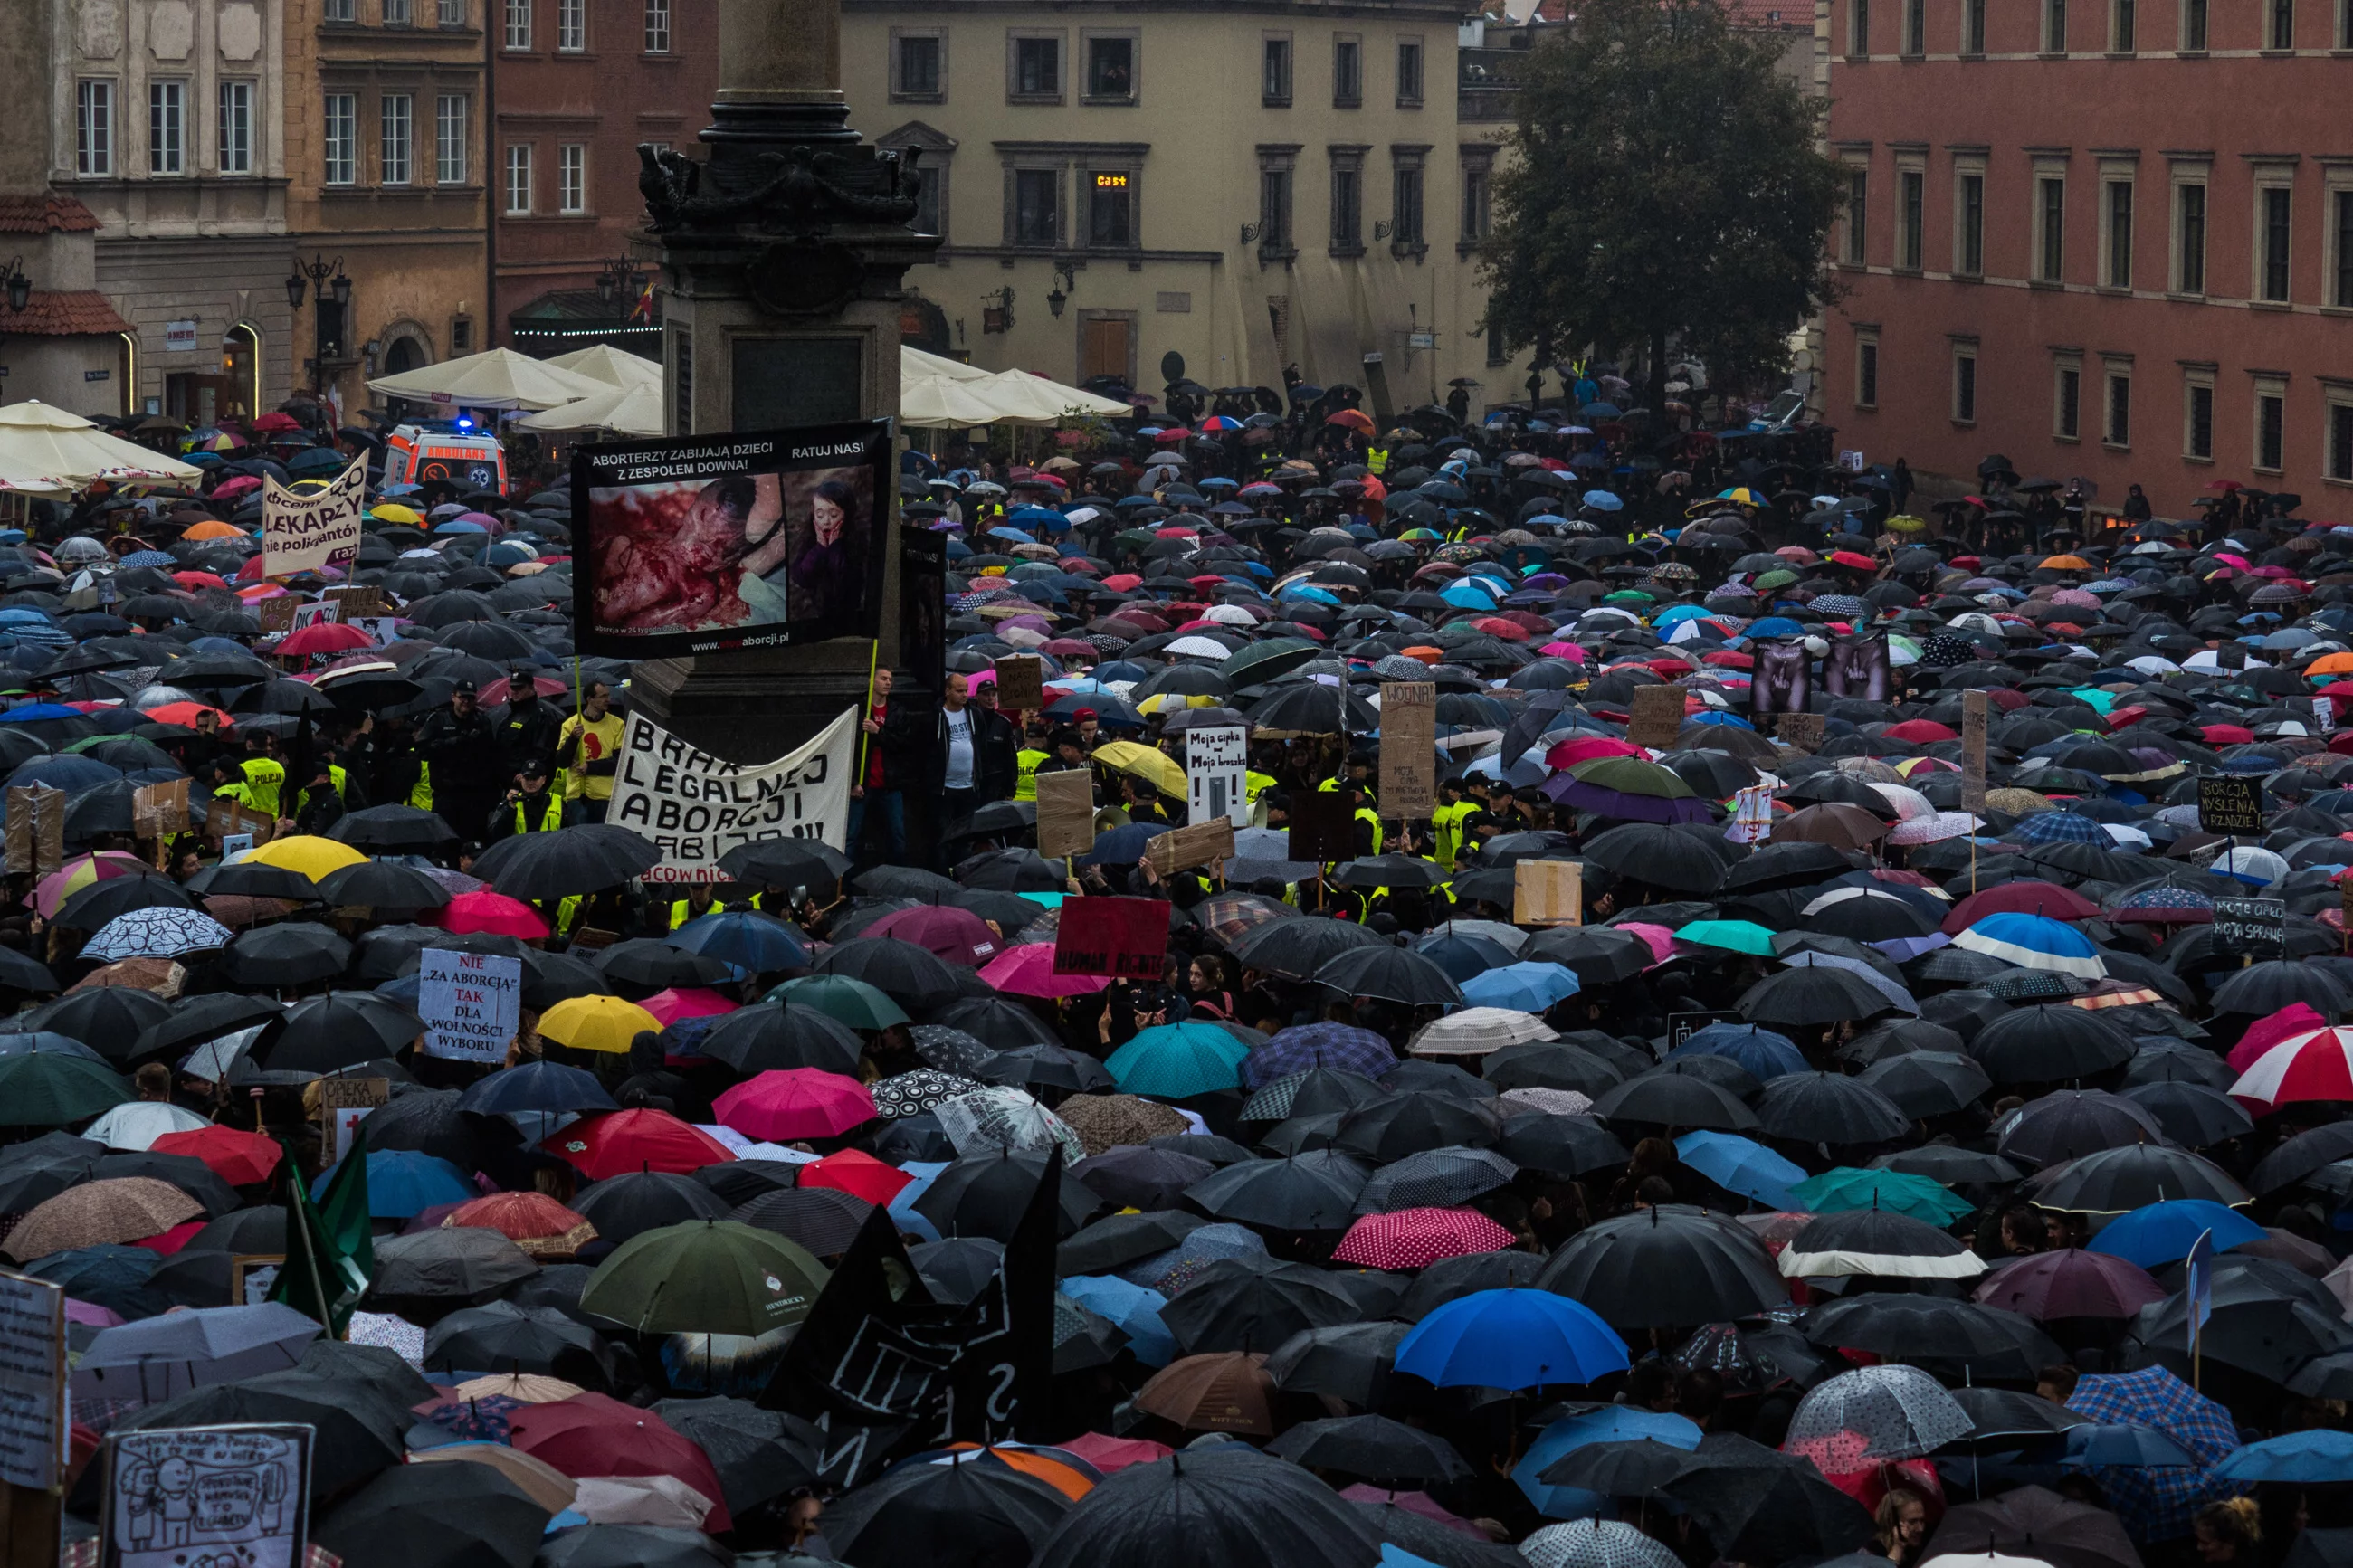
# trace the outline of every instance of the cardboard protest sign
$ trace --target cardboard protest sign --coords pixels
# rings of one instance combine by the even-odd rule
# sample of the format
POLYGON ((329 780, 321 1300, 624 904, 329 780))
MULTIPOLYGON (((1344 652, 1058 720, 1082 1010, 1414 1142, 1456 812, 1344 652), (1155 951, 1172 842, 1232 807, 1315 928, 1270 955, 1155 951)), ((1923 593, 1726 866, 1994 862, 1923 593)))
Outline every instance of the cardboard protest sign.
POLYGON ((1083 854, 1092 847, 1095 836, 1092 777, 1084 767, 1039 773, 1034 779, 1037 795, 1039 854, 1043 858, 1055 860, 1083 854))
POLYGON ((2199 826, 2204 832, 2225 835, 2260 835, 2264 831, 2260 782, 2253 777, 2201 777, 2198 782, 2199 826))
POLYGON ((1156 982, 1164 976, 1171 906, 1167 900, 1130 898, 1087 897, 1065 899, 1059 910, 1053 973, 1156 982))
POLYGON ((1233 824, 1221 816, 1204 823, 1176 829, 1153 838, 1146 847, 1145 858, 1154 870, 1164 877, 1196 866, 1221 865, 1235 855, 1233 824))
POLYGON ((763 839, 814 839, 839 851, 846 847, 850 784, 854 774, 860 710, 852 707, 802 746, 771 762, 739 765, 702 751, 637 711, 628 715, 606 821, 642 834, 661 851, 661 862, 643 874, 647 883, 718 882, 726 879, 718 863, 731 849, 763 839))
POLYGON ((1290 795, 1289 839, 1291 858, 1302 861, 1339 862, 1356 858, 1354 820, 1345 797, 1336 791, 1300 790, 1290 795))
POLYGON ((332 601, 322 599, 314 602, 301 604, 294 609, 290 628, 298 631, 320 624, 332 624, 337 607, 332 601))
POLYGON ((302 601, 289 595, 259 601, 252 605, 261 634, 265 636, 290 631, 294 628, 296 612, 301 607, 302 601))
POLYGON ((1963 692, 1962 772, 1961 809, 1975 814, 1983 812, 1986 806, 1989 707, 1989 695, 1980 689, 1963 692))
POLYGON ((386 616, 388 607, 380 589, 373 585, 358 585, 345 588, 328 590, 328 595, 335 606, 336 620, 343 624, 354 624, 386 616))
POLYGON ((1627 739, 1632 743, 1656 752, 1672 749, 1686 714, 1686 699, 1681 687, 1662 685, 1638 687, 1633 690, 1627 739))
POLYGON ((1776 738, 1779 742, 1801 752, 1810 753, 1820 748, 1826 731, 1826 718, 1823 714, 1806 712, 1785 712, 1778 717, 1776 738))
POLYGON ((1568 861, 1521 860, 1514 867, 1514 890, 1513 921, 1514 924, 1582 924, 1582 868, 1579 863, 1568 861))
POLYGON ((68 798, 64 791, 39 786, 13 786, 5 792, 5 868, 12 874, 45 875, 60 868, 64 859, 64 822, 68 798))
POLYGON ((375 1077, 327 1077, 319 1080, 322 1135, 321 1169, 331 1166, 349 1144, 353 1131, 372 1110, 389 1102, 390 1080, 375 1077))
POLYGON ((1407 819, 1429 818, 1435 809, 1436 762, 1435 721, 1436 688, 1432 682, 1382 682, 1381 691, 1379 795, 1381 812, 1389 816, 1407 819))
POLYGON ((501 1064, 520 1026, 522 960, 510 956, 426 947, 420 954, 417 1013, 426 1024, 422 1047, 427 1055, 464 1061, 501 1064))
POLYGON ((264 476, 262 545, 263 573, 274 577, 350 564, 358 552, 366 507, 366 466, 364 458, 357 458, 322 489, 299 493, 264 476))
POLYGON ((178 779, 169 783, 138 786, 133 795, 133 827, 135 838, 161 838, 185 831, 189 824, 189 779, 178 779))
POLYGON ((1001 658, 994 661, 999 711, 1034 711, 1043 707, 1043 662, 1035 655, 1018 655, 1001 658))
POLYGON ((2213 900, 2212 941, 2216 952, 2234 955, 2280 957, 2285 954, 2284 927, 2286 906, 2283 900, 2256 898, 2238 899, 2219 898, 2213 900))
POLYGON ((274 820, 266 815, 237 803, 216 796, 210 801, 205 826, 205 836, 225 839, 233 835, 250 835, 256 842, 267 842, 274 826, 274 820))
POLYGON ((1236 827, 1248 826, 1250 810, 1247 794, 1248 730, 1241 725, 1193 728, 1184 731, 1188 799, 1188 823, 1198 826, 1216 817, 1236 827))

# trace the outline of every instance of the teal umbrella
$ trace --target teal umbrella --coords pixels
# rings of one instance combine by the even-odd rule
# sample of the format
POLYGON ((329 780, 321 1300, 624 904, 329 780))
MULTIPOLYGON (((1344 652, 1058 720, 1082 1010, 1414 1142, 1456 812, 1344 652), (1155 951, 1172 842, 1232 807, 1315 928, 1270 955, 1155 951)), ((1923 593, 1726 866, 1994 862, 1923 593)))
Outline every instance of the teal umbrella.
POLYGON ((1212 1024, 1187 1021, 1143 1029, 1105 1061, 1121 1091, 1175 1099, 1240 1086, 1240 1066, 1250 1048, 1224 1028, 1212 1024))
POLYGON ((1820 1214, 1856 1209, 1874 1208, 1905 1215, 1942 1228, 1971 1211, 1973 1206, 1936 1182, 1924 1176, 1892 1170, 1838 1167, 1793 1185, 1788 1192, 1810 1212, 1820 1214))
POLYGON ((1773 931, 1753 921, 1730 920, 1706 920, 1688 923, 1676 929, 1676 940, 1759 956, 1772 956, 1773 931))
POLYGON ((880 1030, 910 1021, 907 1014, 885 993, 871 984, 845 976, 812 975, 786 982, 767 994, 819 1010, 853 1029, 880 1030))

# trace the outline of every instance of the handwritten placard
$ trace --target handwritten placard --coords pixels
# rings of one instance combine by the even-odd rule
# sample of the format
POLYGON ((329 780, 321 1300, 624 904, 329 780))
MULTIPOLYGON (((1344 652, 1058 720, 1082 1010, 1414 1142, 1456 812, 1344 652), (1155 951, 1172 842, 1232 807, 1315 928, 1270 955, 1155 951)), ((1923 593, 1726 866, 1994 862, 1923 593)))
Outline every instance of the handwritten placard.
POLYGON ((1514 864, 1514 924, 1582 924, 1582 868, 1580 863, 1566 861, 1523 860, 1514 864))
POLYGON ((165 1568, 169 1565, 232 1564, 237 1568, 292 1568, 303 1562, 313 1426, 258 1424, 111 1431, 105 1441, 100 1560, 104 1568, 165 1568))
POLYGON ((68 1426, 64 1289, 55 1283, 0 1269, 0 1483, 44 1491, 58 1484, 63 1473, 68 1426))
POLYGON ((1054 973, 1101 976, 1114 979, 1159 981, 1164 975, 1168 938, 1169 901, 1131 898, 1085 897, 1066 899, 1060 907, 1054 956, 1054 973))
POLYGON ((1029 655, 1002 657, 995 661, 999 711, 1034 711, 1043 707, 1043 662, 1039 657, 1029 655))
POLYGON ((1989 698, 1983 689, 1972 689, 1963 692, 1962 772, 1961 807, 1968 812, 1980 815, 1987 807, 1989 698))
POLYGON ((522 963, 512 956, 428 948, 420 952, 417 1011, 426 1025, 424 1049, 427 1055, 459 1060, 502 1064, 520 1023, 522 963))
POLYGON ((1428 819, 1435 809, 1436 758, 1435 726, 1436 687, 1432 682, 1384 682, 1381 687, 1380 793, 1382 812, 1390 816, 1406 819, 1428 819))
POLYGON ((1817 713, 1782 713, 1777 720, 1776 737, 1781 743, 1799 752, 1810 754, 1819 750, 1826 732, 1826 716, 1817 713))
POLYGON ((2212 776, 2199 779, 2197 805, 2200 830, 2223 835, 2260 835, 2264 831, 2260 782, 2253 778, 2212 776))
POLYGON ((1088 852, 1095 839, 1093 785, 1091 772, 1082 767, 1035 774, 1038 811, 1038 848, 1042 858, 1060 859, 1088 852))
POLYGON ((1656 752, 1673 749, 1686 713, 1686 699, 1680 686, 1640 686, 1633 690, 1627 739, 1632 743, 1656 752))
POLYGON ((1234 855, 1235 837, 1231 822, 1219 816, 1202 824, 1174 829, 1153 839, 1145 848, 1145 858, 1155 871, 1165 877, 1183 869, 1208 865, 1221 865, 1234 855))

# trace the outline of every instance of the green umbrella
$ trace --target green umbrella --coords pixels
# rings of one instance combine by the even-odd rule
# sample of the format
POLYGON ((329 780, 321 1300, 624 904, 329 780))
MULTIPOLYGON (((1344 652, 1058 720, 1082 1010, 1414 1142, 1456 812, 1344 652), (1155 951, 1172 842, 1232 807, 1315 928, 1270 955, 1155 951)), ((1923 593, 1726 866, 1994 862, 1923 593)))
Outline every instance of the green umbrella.
POLYGON ((871 984, 846 976, 815 975, 787 981, 768 994, 768 999, 780 998, 818 1010, 853 1029, 880 1030, 909 1022, 909 1016, 885 993, 871 984))
POLYGON ((1788 1191, 1809 1211, 1816 1214, 1870 1208, 1897 1213, 1942 1228, 1971 1211, 1972 1205, 1930 1178, 1892 1170, 1838 1167, 1791 1186, 1788 1191))
POLYGON ((1576 764, 1569 770, 1573 777, 1581 784, 1622 794, 1669 799, 1694 798, 1694 790, 1676 773, 1654 763, 1626 756, 1610 756, 1576 764))
POLYGON ((1677 929, 1674 934, 1677 940, 1760 956, 1771 956, 1773 932, 1766 927, 1752 921, 1729 920, 1706 920, 1688 923, 1677 929))
POLYGON ((91 1118, 135 1098, 127 1081, 101 1062, 66 1052, 41 1052, 0 1056, 0 1126, 60 1126, 91 1118))
POLYGON ((1279 637, 1248 646, 1232 655, 1218 668, 1231 689, 1268 682, 1290 673, 1321 656, 1321 650, 1313 643, 1298 637, 1279 637))
POLYGON ((646 1333, 702 1332, 754 1336, 804 1321, 830 1274, 807 1250, 776 1235, 734 1221, 702 1220, 646 1231, 623 1243, 600 1265, 580 1298, 581 1310, 646 1333))

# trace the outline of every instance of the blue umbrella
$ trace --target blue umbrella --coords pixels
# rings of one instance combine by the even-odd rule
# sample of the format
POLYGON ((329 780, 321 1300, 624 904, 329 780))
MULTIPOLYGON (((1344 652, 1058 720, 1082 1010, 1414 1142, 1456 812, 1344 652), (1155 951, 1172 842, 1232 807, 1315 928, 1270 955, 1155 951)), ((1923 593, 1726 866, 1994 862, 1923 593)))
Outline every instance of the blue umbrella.
POLYGON ((2118 1257, 2145 1268, 2155 1269, 2186 1258, 2200 1234, 2211 1230, 2215 1250, 2223 1251, 2265 1237, 2268 1233, 2253 1220, 2221 1203, 2207 1199, 2181 1199, 2149 1205, 2121 1216, 2103 1228, 2090 1242, 2086 1249, 2118 1257))
POLYGON ((1801 1206, 1788 1189, 1807 1177, 1803 1169, 1773 1151, 1747 1138, 1726 1132, 1701 1131, 1685 1134, 1676 1142, 1680 1160, 1718 1185, 1780 1210, 1799 1210, 1801 1206))
MULTIPOLYGON (((436 1205, 462 1203, 480 1195, 451 1162, 410 1150, 372 1150, 366 1153, 369 1204, 371 1217, 409 1219, 436 1205)), ((312 1195, 315 1200, 325 1193, 340 1163, 315 1180, 312 1195)))
POLYGON ((459 1099, 460 1110, 488 1115, 511 1113, 585 1111, 618 1109, 609 1094, 593 1074, 582 1068, 539 1059, 491 1073, 467 1089, 459 1099))
POLYGON ((1419 1321, 1398 1345, 1394 1370, 1423 1378, 1435 1385, 1526 1389, 1550 1384, 1584 1384, 1630 1365, 1627 1343, 1590 1308, 1546 1289, 1494 1289, 1475 1292, 1441 1306, 1419 1321))
POLYGON ((1491 970, 1504 967, 1512 963, 1512 953, 1503 945, 1486 937, 1441 928, 1416 941, 1413 950, 1427 957, 1460 985, 1491 970))
POLYGON ((1535 1440, 1511 1477, 1542 1513, 1556 1519, 1583 1517, 1599 1512, 1607 1500, 1588 1490, 1542 1482, 1540 1474, 1570 1452, 1592 1444, 1632 1441, 1646 1438, 1688 1451, 1696 1450, 1704 1435, 1702 1429, 1688 1418, 1636 1406, 1606 1405, 1553 1422, 1535 1440))
POLYGON ((1133 866, 1140 859, 1151 840, 1170 830, 1160 824, 1128 823, 1099 835, 1091 851, 1072 858, 1074 864, 1085 866, 1133 866))
POLYGON ((2071 1466, 2119 1466, 2134 1468, 2196 1468, 2204 1462, 2164 1432, 2151 1426, 2127 1423, 2090 1423, 2067 1428, 2063 1463, 2071 1466))
POLYGON ((2328 1484, 2353 1480, 2353 1433, 2331 1429, 2313 1429, 2282 1436, 2246 1445, 2223 1458, 2211 1471, 2215 1478, 2245 1483, 2274 1483, 2328 1484))
POLYGON ((1613 512, 1622 510, 1624 503, 1621 498, 1609 491, 1597 489, 1586 491, 1581 499, 1582 505, 1599 510, 1613 512))
POLYGON ((1438 595, 1449 605, 1456 607, 1485 610, 1494 608, 1495 598, 1476 583, 1458 582, 1450 585, 1438 595))
POLYGON ((2062 842, 2079 842, 2108 847, 2112 841, 2096 820, 2076 813, 2063 810, 2033 813, 2019 824, 2011 836, 2020 843, 2040 845, 2062 842))
POLYGON ((1580 985, 1576 973, 1563 965, 1552 962, 1527 961, 1515 963, 1477 975, 1461 984, 1463 995, 1470 1005, 1497 1007, 1535 1014, 1540 1013, 1558 1002, 1577 994, 1580 985))
POLYGON ((666 937, 667 944, 724 962, 744 970, 755 973, 807 967, 811 958, 807 949, 793 928, 773 916, 747 910, 712 913, 690 921, 666 937))
POLYGON ((50 720, 63 720, 87 717, 77 709, 58 703, 35 702, 17 706, 0 713, 0 723, 25 723, 50 720))
POLYGON ((1176 1347, 1172 1333, 1158 1316, 1167 1300, 1157 1291, 1113 1276, 1075 1276, 1061 1279, 1057 1286, 1061 1293, 1113 1322, 1129 1336, 1130 1347, 1144 1364, 1155 1367, 1166 1366, 1176 1356, 1176 1347))
POLYGON ((1719 1056, 1734 1060, 1762 1082, 1787 1074, 1810 1070, 1810 1066, 1789 1037, 1759 1026, 1722 1022, 1697 1030, 1670 1054, 1670 1059, 1699 1056, 1719 1056))
POLYGON ((902 1232, 917 1235, 927 1240, 937 1241, 942 1239, 934 1223, 915 1210, 914 1204, 947 1166, 945 1162, 910 1162, 901 1163, 900 1171, 913 1179, 893 1198, 887 1208, 892 1221, 902 1232))
POLYGON ((1240 1063, 1250 1055, 1250 1047, 1227 1030, 1214 1025, 1187 1020, 1144 1029, 1115 1051, 1104 1062, 1122 1092, 1180 1099, 1201 1093, 1239 1087, 1240 1063))

